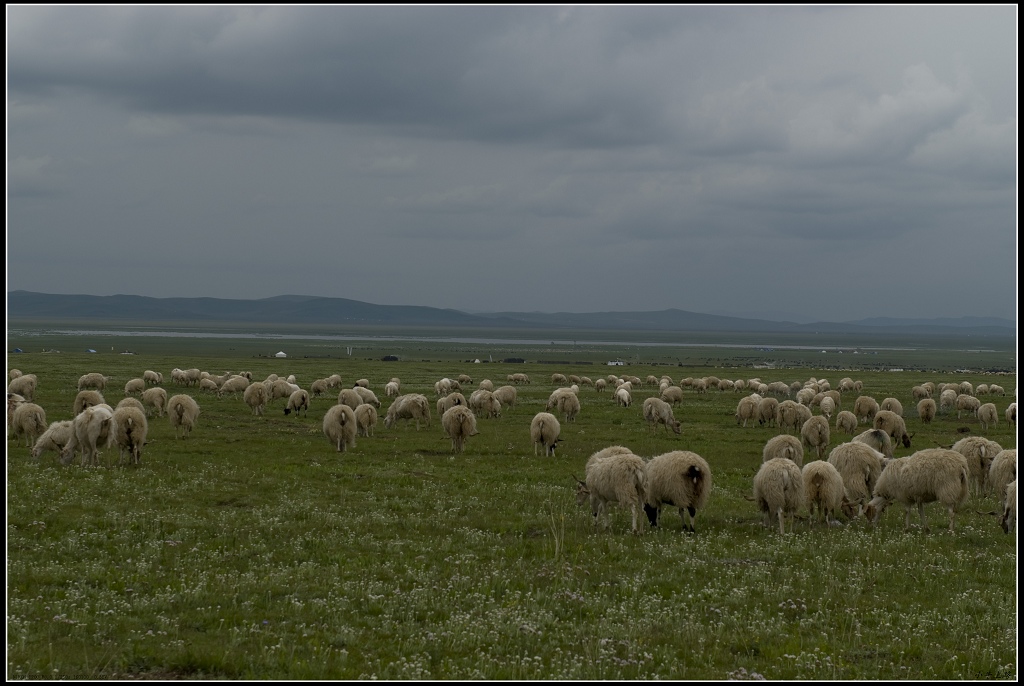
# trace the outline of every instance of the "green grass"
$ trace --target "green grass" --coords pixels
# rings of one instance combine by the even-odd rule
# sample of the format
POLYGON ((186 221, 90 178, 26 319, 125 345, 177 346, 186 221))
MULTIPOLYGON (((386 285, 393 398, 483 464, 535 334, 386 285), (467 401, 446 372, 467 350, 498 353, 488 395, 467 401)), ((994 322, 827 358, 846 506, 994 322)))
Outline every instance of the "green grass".
MULTIPOLYGON (((467 344, 403 342, 398 363, 379 362, 395 344, 358 344, 351 359, 337 343, 211 339, 134 339, 110 344, 140 355, 70 353, 88 347, 88 340, 52 335, 54 354, 9 355, 8 364, 40 376, 37 399, 51 421, 69 418, 79 375, 96 370, 114 377, 104 396, 115 405, 125 382, 148 368, 163 372, 169 394, 171 367, 296 375, 302 386, 336 371, 347 384, 366 376, 387 410, 382 386, 392 375, 401 378, 403 392, 422 392, 434 403, 433 382, 462 373, 503 384, 506 374, 525 370, 534 384, 519 388, 519 404, 496 419, 481 419, 463 455, 453 456, 436 414, 429 428, 379 426, 352 451, 338 454, 321 433, 321 419, 334 398, 316 399, 307 418, 284 417, 282 399, 256 419, 241 400, 189 390, 203 410, 188 440, 177 440, 167 419, 153 417, 140 468, 60 466, 50 452, 35 463, 24 446, 8 441, 8 679, 26 678, 545 679, 1007 679, 1016 679, 1016 540, 999 529, 992 496, 972 496, 950 536, 941 507, 925 506, 933 533, 903 529, 903 510, 892 506, 874 530, 861 520, 824 531, 800 520, 792 536, 763 528, 749 496, 763 445, 776 429, 737 427, 732 417, 740 393, 686 394, 676 413, 684 434, 651 433, 640 416, 640 403, 657 389, 637 389, 632 408, 615 407, 610 394, 583 387, 578 422, 563 425, 557 458, 534 456, 527 425, 552 390, 551 373, 699 376, 790 381, 848 376, 863 380, 866 394, 901 399, 915 449, 954 442, 961 426, 982 434, 978 421, 943 414, 930 426, 918 421, 909 389, 925 380, 999 383, 1012 393, 1016 377, 975 374, 784 369, 672 364, 669 346, 621 369, 586 363, 627 354, 605 347, 573 365, 465 363, 484 354, 467 344), (575 506, 573 481, 591 452, 618 443, 648 457, 673 449, 694 450, 712 465, 715 489, 693 535, 683 534, 676 513, 665 513, 662 529, 632 537, 628 513, 613 508, 610 530, 595 531, 589 512, 575 506), (255 356, 284 348, 295 352, 285 361, 255 356)), ((1009 396, 995 398, 1001 422, 987 437, 1015 448, 1015 431, 1003 421, 1009 396)), ((935 352, 928 369, 969 368, 971 357, 935 352)), ((538 359, 539 352, 506 344, 492 354, 538 359)), ((746 353, 719 348, 722 359, 746 353)))

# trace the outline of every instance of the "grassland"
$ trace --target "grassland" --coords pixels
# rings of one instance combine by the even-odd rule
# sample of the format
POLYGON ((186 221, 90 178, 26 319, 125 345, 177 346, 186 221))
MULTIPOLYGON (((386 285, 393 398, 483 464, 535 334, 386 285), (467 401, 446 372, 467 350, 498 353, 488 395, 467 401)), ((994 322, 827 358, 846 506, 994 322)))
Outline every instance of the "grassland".
MULTIPOLYGON (((23 339, 9 335, 7 347, 64 352, 9 354, 8 365, 39 375, 37 399, 51 421, 69 418, 79 375, 96 370, 114 377, 105 397, 114 405, 126 380, 154 368, 168 380, 173 367, 297 376, 301 385, 337 372, 347 384, 366 376, 387 408, 382 386, 390 377, 401 377, 403 391, 433 395, 433 382, 462 373, 503 383, 508 373, 523 371, 534 380, 500 419, 482 419, 464 454, 453 456, 435 415, 431 428, 382 426, 346 454, 337 454, 320 432, 322 416, 334 399, 316 399, 308 417, 285 417, 279 400, 259 419, 239 399, 189 390, 203 408, 198 427, 188 440, 176 440, 167 419, 154 417, 140 468, 116 467, 116 451, 105 452, 109 467, 60 466, 51 452, 34 462, 23 445, 8 441, 8 678, 509 679, 1017 679, 1016 538, 999 530, 992 496, 972 496, 951 536, 937 505, 926 506, 933 532, 903 529, 903 509, 892 507, 874 530, 861 521, 825 530, 801 520, 792 536, 764 528, 748 496, 763 444, 777 429, 737 427, 733 415, 739 393, 686 394, 676 416, 684 423, 682 436, 650 431, 640 416, 640 402, 657 389, 641 388, 628 409, 585 386, 578 421, 564 424, 557 458, 534 456, 527 425, 552 390, 551 373, 695 376, 791 381, 849 376, 863 381, 866 394, 901 399, 915 448, 952 444, 963 427, 983 434, 977 420, 942 414, 931 426, 917 420, 909 389, 924 380, 1001 384, 1012 394, 1017 377, 951 371, 1012 364, 1013 351, 966 352, 956 345, 913 350, 893 345, 858 355, 708 346, 478 343, 413 341, 344 342, 281 338, 78 337, 37 332, 23 339), (622 444, 645 456, 682 448, 707 458, 715 477, 711 501, 689 536, 673 514, 644 536, 629 535, 628 513, 613 511, 610 530, 595 531, 590 514, 574 505, 573 482, 591 453, 610 444, 622 444), (611 357, 629 363, 616 369, 602 364, 611 357), (527 364, 500 364, 507 357, 525 357, 527 364), (266 357, 284 348, 288 359, 266 357)), ((1001 423, 984 435, 1015 448, 1017 436, 1001 415, 1011 397, 996 397, 1001 423)))

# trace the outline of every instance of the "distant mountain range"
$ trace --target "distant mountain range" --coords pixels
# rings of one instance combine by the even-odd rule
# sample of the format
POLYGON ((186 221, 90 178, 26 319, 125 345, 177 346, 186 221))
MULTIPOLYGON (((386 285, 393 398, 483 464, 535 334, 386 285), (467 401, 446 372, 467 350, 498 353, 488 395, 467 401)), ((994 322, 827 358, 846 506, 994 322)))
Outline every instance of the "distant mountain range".
POLYGON ((455 310, 416 306, 377 305, 349 299, 291 295, 252 300, 205 298, 156 298, 127 295, 101 296, 47 294, 18 290, 7 293, 7 321, 49 321, 58 320, 124 322, 209 322, 247 324, 251 323, 295 325, 447 327, 487 329, 530 328, 556 331, 585 329, 607 331, 621 330, 670 332, 877 333, 933 333, 999 336, 1016 336, 1016 322, 1008 319, 972 317, 935 319, 873 318, 847 322, 800 323, 696 313, 674 309, 634 312, 551 313, 529 312, 468 313, 455 310))

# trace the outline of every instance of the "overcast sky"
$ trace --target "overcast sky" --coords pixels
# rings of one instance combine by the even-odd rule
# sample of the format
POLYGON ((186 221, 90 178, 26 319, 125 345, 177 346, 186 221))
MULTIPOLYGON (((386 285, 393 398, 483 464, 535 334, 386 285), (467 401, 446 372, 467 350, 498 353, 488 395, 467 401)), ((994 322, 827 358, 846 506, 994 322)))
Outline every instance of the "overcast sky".
POLYGON ((7 287, 42 292, 248 299, 299 293, 476 311, 682 310, 842 321, 870 317, 1016 316, 1017 7, 953 7, 258 7, 7 7, 7 287))

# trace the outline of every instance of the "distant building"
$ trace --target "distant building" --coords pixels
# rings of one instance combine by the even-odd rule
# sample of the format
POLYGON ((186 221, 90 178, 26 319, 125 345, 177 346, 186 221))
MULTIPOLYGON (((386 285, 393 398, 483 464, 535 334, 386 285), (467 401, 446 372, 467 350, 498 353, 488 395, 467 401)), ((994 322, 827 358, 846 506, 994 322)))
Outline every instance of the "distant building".
POLYGON ((624 366, 624 362, 620 360, 615 360, 613 361, 608 361, 607 364, 609 366, 624 366))
POLYGON ((275 357, 280 358, 286 358, 287 354, 282 351, 280 351, 275 354, 275 357))

